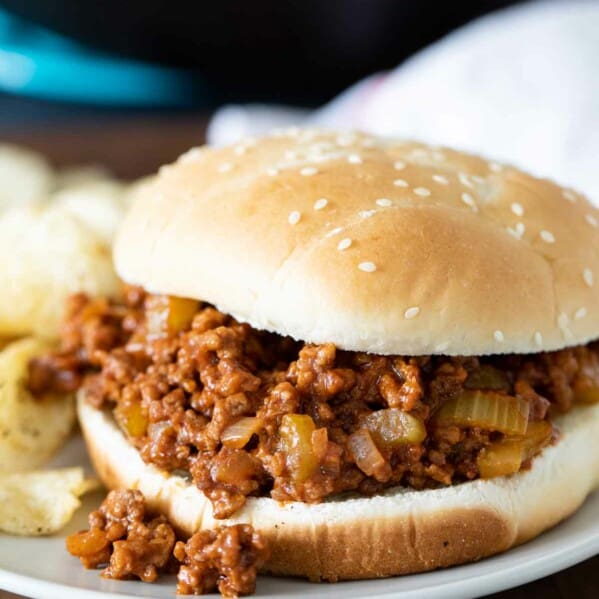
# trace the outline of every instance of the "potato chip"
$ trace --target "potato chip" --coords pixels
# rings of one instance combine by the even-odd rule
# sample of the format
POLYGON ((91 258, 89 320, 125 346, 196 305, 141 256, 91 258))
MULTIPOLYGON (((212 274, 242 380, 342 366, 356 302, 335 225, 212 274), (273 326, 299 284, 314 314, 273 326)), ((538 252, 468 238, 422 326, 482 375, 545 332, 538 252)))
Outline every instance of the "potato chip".
POLYGON ((124 186, 115 181, 105 180, 97 180, 81 183, 59 191, 53 195, 52 200, 56 206, 64 209, 79 220, 97 234, 107 245, 111 244, 117 228, 124 214, 124 204, 122 199, 124 190, 124 186))
POLYGON ((51 167, 44 157, 37 153, 18 146, 7 144, 0 144, 0 210, 13 206, 19 206, 29 202, 44 199, 54 186, 54 174, 51 167))
POLYGON ((86 479, 83 468, 78 467, 14 474, 0 474, 0 531, 14 535, 31 536, 47 535, 58 531, 64 527, 81 504, 79 497, 86 493, 99 487, 98 481, 86 479))
POLYGON ((66 395, 49 395, 39 399, 32 396, 25 386, 28 370, 27 366, 30 359, 49 349, 48 343, 38 339, 28 338, 12 343, 0 352, 0 473, 17 472, 36 468, 43 464, 54 454, 71 432, 75 419, 74 397, 66 395))
POLYGON ((3 291, 0 297, 0 340, 32 334, 49 338, 57 338, 59 322, 63 319, 66 296, 81 291, 94 295, 116 295, 121 288, 112 267, 110 246, 127 204, 126 196, 129 186, 112 178, 106 169, 94 165, 70 167, 55 172, 41 155, 17 146, 0 143, 0 256, 0 285, 3 291))
POLYGON ((0 337, 20 336, 33 334, 48 338, 55 338, 64 313, 66 297, 75 292, 83 291, 91 295, 102 295, 113 296, 119 293, 120 285, 112 266, 111 251, 105 240, 70 210, 63 206, 45 203, 9 210, 0 216, 0 286, 0 337))

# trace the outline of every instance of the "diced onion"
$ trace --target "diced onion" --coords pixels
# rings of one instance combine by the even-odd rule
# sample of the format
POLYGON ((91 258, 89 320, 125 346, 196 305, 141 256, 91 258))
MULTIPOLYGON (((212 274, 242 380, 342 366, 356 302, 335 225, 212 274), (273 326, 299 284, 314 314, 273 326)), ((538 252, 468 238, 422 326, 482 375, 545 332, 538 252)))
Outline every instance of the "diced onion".
POLYGON ((481 478, 489 479, 498 476, 506 476, 518 472, 524 461, 534 456, 550 441, 553 430, 552 425, 546 421, 536 421, 529 423, 526 435, 519 437, 508 438, 491 444, 480 452, 477 459, 477 464, 481 478))
POLYGON ((522 441, 514 441, 510 440, 495 443, 486 448, 481 451, 477 459, 477 464, 481 478, 486 479, 513 474, 519 471, 524 457, 524 449, 522 441))
POLYGON ((484 364, 470 373, 464 385, 468 389, 502 390, 507 392, 510 388, 510 384, 505 373, 491 365, 484 364))
POLYGON ((229 426, 222 432, 220 437, 223 444, 228 447, 238 449, 242 448, 250 441, 251 437, 259 431, 263 425, 262 419, 255 417, 243 417, 238 420, 229 426))
POLYGON ((422 421, 418 418, 397 408, 389 408, 376 411, 363 418, 361 421, 362 426, 368 430, 372 436, 376 444, 380 447, 392 448, 407 443, 420 443, 426 438, 426 430, 422 421))
POLYGON ((434 417, 435 423, 454 425, 465 427, 479 427, 487 430, 491 430, 513 435, 522 435, 526 433, 530 406, 526 400, 519 398, 490 391, 471 391, 465 390, 459 395, 443 404, 434 417))
POLYGON ((383 472, 383 479, 389 468, 389 467, 378 449, 371 436, 369 431, 365 429, 360 429, 348 437, 347 444, 356 464, 366 475, 379 478, 383 472))
POLYGON ((303 482, 309 478, 316 470, 318 466, 318 460, 313 450, 312 441, 312 436, 315 430, 315 423, 309 415, 295 414, 287 414, 282 417, 279 433, 283 450, 286 454, 286 463, 293 479, 297 482, 303 482))
POLYGON ((593 384, 579 389, 575 389, 574 397, 576 402, 587 404, 590 404, 599 402, 599 385, 593 384))
POLYGON ((83 557, 93 556, 106 548, 110 543, 107 534, 103 531, 97 528, 92 528, 88 531, 82 531, 68 536, 66 540, 66 548, 71 554, 83 557))
POLYGON ((237 450, 230 450, 211 467, 211 477, 214 481, 234 485, 252 478, 255 473, 255 465, 254 460, 250 454, 245 451, 237 450))
POLYGON ((526 459, 534 455, 551 440, 553 433, 553 427, 550 422, 544 420, 540 421, 529 422, 526 435, 523 438, 524 446, 526 453, 526 459))
POLYGON ((148 419, 143 410, 141 403, 136 402, 127 404, 118 407, 116 412, 117 416, 125 430, 131 437, 138 438, 143 436, 146 432, 148 424, 148 419))
POLYGON ((148 335, 151 337, 158 337, 175 334, 187 328, 190 324, 199 307, 199 302, 195 300, 165 295, 149 296, 146 314, 148 335))

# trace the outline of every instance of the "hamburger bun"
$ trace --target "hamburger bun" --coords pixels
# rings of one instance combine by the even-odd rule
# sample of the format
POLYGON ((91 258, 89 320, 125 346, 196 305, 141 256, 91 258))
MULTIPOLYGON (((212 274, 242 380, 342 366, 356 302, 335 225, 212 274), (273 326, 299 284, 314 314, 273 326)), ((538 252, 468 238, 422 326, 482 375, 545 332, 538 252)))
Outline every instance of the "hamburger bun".
POLYGON ((156 292, 204 300, 245 323, 307 342, 334 342, 340 349, 402 355, 475 355, 549 351, 599 338, 599 228, 599 212, 582 195, 508 167, 448 149, 364 136, 294 130, 257 141, 250 140, 229 148, 191 150, 140 191, 118 234, 114 251, 115 267, 123 280, 156 292))
POLYGON ((251 498, 231 519, 217 520, 213 517, 211 503, 194 485, 182 477, 169 474, 143 462, 138 453, 126 440, 110 414, 91 407, 80 392, 78 404, 79 418, 90 456, 97 473, 108 488, 134 488, 142 491, 151 509, 164 514, 181 533, 189 536, 200 529, 238 523, 250 523, 268 539, 273 553, 265 568, 267 573, 306 577, 312 580, 336 580, 371 578, 419 572, 474 561, 500 552, 531 539, 573 513, 599 484, 599 404, 575 410, 555 421, 562 433, 559 443, 545 449, 533 462, 532 468, 509 477, 474 481, 434 490, 418 491, 399 487, 373 497, 347 497, 316 504, 293 502, 282 504, 268 498, 251 498))

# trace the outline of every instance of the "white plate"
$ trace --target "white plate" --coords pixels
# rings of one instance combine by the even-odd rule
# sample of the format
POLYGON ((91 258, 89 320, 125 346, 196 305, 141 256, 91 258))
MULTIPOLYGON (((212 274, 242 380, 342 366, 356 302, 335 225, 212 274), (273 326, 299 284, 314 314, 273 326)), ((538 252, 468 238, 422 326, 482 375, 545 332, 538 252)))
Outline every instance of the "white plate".
MULTIPOLYGON (((506 553, 477 563, 433 572, 387 579, 329 584, 315 584, 293 579, 261 577, 258 582, 257 595, 261 597, 304 597, 333 599, 342 596, 346 599, 361 597, 399 597, 406 599, 426 597, 430 599, 476 597, 522 584, 565 568, 599 553, 599 493, 594 493, 573 517, 533 541, 506 553)), ((145 597, 155 599, 174 598, 175 581, 172 576, 152 585, 133 581, 110 581, 101 579, 97 571, 84 570, 76 559, 68 555, 64 547, 64 537, 69 533, 86 527, 86 513, 101 501, 102 495, 97 494, 88 498, 74 519, 60 535, 42 538, 25 538, 0 535, 0 588, 40 599, 96 599, 145 597)), ((59 466, 87 463, 81 438, 73 438, 53 463, 59 466)))

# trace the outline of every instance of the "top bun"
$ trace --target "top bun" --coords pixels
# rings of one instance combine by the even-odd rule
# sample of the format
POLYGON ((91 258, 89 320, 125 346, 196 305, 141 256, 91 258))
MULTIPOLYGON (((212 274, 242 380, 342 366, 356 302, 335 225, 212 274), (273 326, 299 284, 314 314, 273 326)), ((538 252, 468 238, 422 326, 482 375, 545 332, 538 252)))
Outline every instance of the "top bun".
POLYGON ((116 270, 124 280, 155 292, 205 300, 251 325, 309 342, 332 342, 343 349, 384 354, 420 355, 431 354, 468 355, 537 352, 585 343, 599 337, 599 212, 581 195, 512 168, 448 149, 354 133, 337 133, 292 129, 258 140, 246 140, 233 147, 192 149, 143 188, 119 231, 115 248, 116 270))

